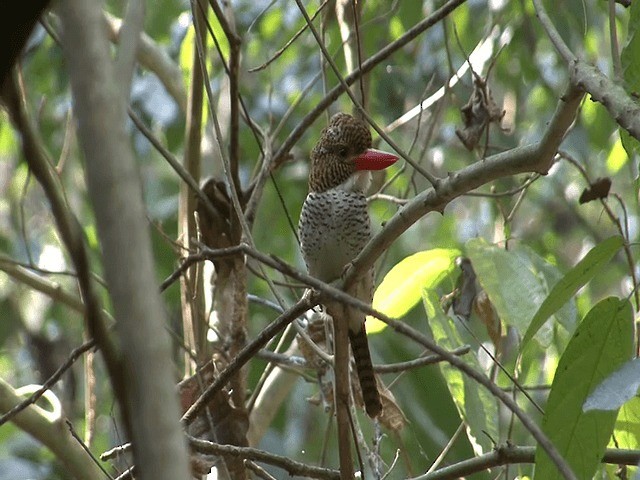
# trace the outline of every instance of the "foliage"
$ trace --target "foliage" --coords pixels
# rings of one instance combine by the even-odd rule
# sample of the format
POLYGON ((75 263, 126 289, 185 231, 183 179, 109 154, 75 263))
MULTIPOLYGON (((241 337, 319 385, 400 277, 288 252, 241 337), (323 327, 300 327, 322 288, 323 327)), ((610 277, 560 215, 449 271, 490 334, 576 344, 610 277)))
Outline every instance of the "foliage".
MULTIPOLYGON (((638 310, 638 125, 625 116, 637 112, 640 3, 571 0, 545 6, 556 31, 549 28, 541 2, 407 2, 303 2, 326 47, 343 79, 372 60, 365 77, 352 81, 351 92, 379 128, 373 131, 375 148, 403 151, 407 157, 373 180, 369 206, 377 240, 353 263, 376 262, 378 290, 370 314, 367 324, 374 363, 379 366, 385 414, 375 422, 361 412, 355 391, 354 425, 365 478, 452 478, 474 474, 473 478, 564 478, 534 430, 538 424, 579 478, 615 478, 616 449, 639 450, 634 325, 638 310), (465 368, 431 357, 427 346, 399 329, 385 328, 385 314, 458 356, 465 368), (581 73, 592 64, 620 89, 598 89, 581 73), (445 4, 451 9, 415 36, 412 31, 445 4), (489 390, 490 384, 509 392, 521 414, 489 390), (623 398, 607 396, 620 381, 635 385, 623 398), (562 54, 557 31, 577 59, 576 67, 562 54), (535 452, 516 459, 514 446, 535 446, 535 452), (404 42, 387 56, 377 58, 394 42, 404 42), (475 456, 486 456, 483 467, 467 463, 475 456), (589 411, 593 390, 599 411, 589 411)), ((288 268, 305 271, 294 229, 307 191, 308 155, 331 113, 356 111, 294 2, 185 2, 165 0, 148 7, 130 95, 129 141, 140 172, 156 274, 169 318, 163 328, 173 336, 174 383, 192 375, 195 361, 185 354, 185 346, 215 368, 202 374, 208 382, 235 361, 241 349, 303 295, 305 279, 288 268), (195 195, 166 157, 177 159, 200 187, 195 195), (234 205, 233 186, 243 214, 240 219, 234 205), (220 249, 242 247, 229 255, 220 249)), ((0 118, 0 378, 13 388, 44 383, 69 356, 69 351, 90 338, 76 255, 61 233, 57 212, 23 150, 25 135, 9 105, 0 118)), ((248 364, 216 398, 215 435, 203 439, 254 447, 284 459, 334 469, 317 478, 334 478, 346 442, 332 425, 333 391, 328 365, 290 327, 264 350, 251 353, 248 364)), ((78 134, 68 66, 59 42, 60 24, 56 10, 45 15, 17 65, 22 98, 67 209, 80 222, 92 280, 116 344, 115 311, 105 273, 104 243, 85 175, 88 164, 78 134)), ((125 412, 100 345, 97 355, 83 353, 53 387, 65 416, 95 456, 125 441, 125 412)), ((13 471, 12 478, 65 478, 65 458, 33 441, 39 434, 17 423, 0 425, 0 471, 13 471)), ((278 478, 287 477, 294 467, 246 454, 278 478)), ((194 380, 179 387, 184 412, 197 398, 194 380)), ((113 473, 131 466, 128 457, 100 463, 113 473)), ((226 453, 227 478, 248 478, 237 467, 226 453)), ((121 2, 108 1, 104 9, 118 18, 126 14, 121 2)), ((327 333, 309 329, 309 337, 324 346, 327 333)), ((113 50, 120 51, 118 26, 112 23, 113 50)), ((131 295, 142 295, 156 286, 140 284, 131 295)), ((208 468, 211 457, 193 455, 208 468)))

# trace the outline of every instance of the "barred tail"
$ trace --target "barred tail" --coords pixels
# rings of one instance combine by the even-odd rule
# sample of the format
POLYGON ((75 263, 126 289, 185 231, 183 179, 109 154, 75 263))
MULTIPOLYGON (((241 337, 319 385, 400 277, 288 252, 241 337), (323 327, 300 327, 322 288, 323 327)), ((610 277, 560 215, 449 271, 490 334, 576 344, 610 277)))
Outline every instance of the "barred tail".
POLYGON ((357 373, 361 388, 364 403, 367 414, 372 418, 377 417, 382 410, 382 406, 373 369, 368 342, 363 322, 361 329, 355 332, 349 329, 349 335, 352 351, 355 361, 357 373))

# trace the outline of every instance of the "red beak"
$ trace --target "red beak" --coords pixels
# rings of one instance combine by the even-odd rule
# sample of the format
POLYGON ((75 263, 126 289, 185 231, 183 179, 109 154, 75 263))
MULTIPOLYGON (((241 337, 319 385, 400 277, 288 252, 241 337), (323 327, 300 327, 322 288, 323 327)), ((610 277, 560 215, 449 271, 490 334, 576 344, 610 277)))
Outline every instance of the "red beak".
POLYGON ((386 168, 393 164, 398 160, 397 156, 389 153, 374 149, 367 149, 364 153, 355 158, 356 170, 381 170, 386 168))

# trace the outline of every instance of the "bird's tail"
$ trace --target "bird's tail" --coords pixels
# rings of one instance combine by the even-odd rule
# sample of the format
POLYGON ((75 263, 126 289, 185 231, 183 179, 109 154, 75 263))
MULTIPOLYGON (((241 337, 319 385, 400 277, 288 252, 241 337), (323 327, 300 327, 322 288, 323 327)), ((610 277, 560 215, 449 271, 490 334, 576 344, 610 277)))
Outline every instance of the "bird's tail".
POLYGON ((364 324, 362 322, 361 327, 358 331, 349 330, 349 335, 351 347, 356 366, 357 373, 361 388, 364 403, 367 414, 372 418, 377 417, 382 410, 382 405, 374 374, 370 352, 364 324))

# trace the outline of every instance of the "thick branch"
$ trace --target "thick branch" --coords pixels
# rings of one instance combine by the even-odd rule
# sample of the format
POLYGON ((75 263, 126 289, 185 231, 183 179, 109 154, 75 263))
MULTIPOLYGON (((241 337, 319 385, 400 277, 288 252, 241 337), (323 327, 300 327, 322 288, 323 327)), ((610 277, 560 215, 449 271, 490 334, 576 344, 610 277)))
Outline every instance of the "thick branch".
POLYGON ((66 0, 60 3, 60 15, 63 25, 63 49, 71 83, 78 125, 78 134, 86 161, 86 174, 101 244, 105 274, 117 321, 117 331, 122 344, 123 356, 128 368, 124 369, 125 396, 117 397, 129 420, 128 424, 133 441, 135 462, 142 479, 166 479, 187 478, 189 474, 186 445, 180 428, 178 400, 172 375, 173 370, 169 338, 165 328, 165 312, 155 284, 153 260, 139 174, 125 131, 126 105, 125 95, 117 84, 99 4, 85 0, 66 0))
MULTIPOLYGON (((79 480, 92 480, 104 478, 104 474, 92 459, 62 425, 61 418, 53 419, 42 409, 34 405, 32 405, 10 418, 13 423, 49 448, 75 478, 79 480)), ((5 413, 20 404, 23 400, 8 383, 0 378, 0 413, 5 413)))
MULTIPOLYGON (((187 96, 184 86, 184 79, 179 67, 169 56, 164 49, 159 46, 146 34, 142 32, 138 43, 137 56, 137 60, 142 66, 155 74, 163 85, 167 91, 176 102, 182 112, 186 112, 187 96)), ((108 31, 109 39, 115 43, 119 42, 120 33, 122 25, 122 20, 105 13, 105 22, 108 27, 108 31)))

